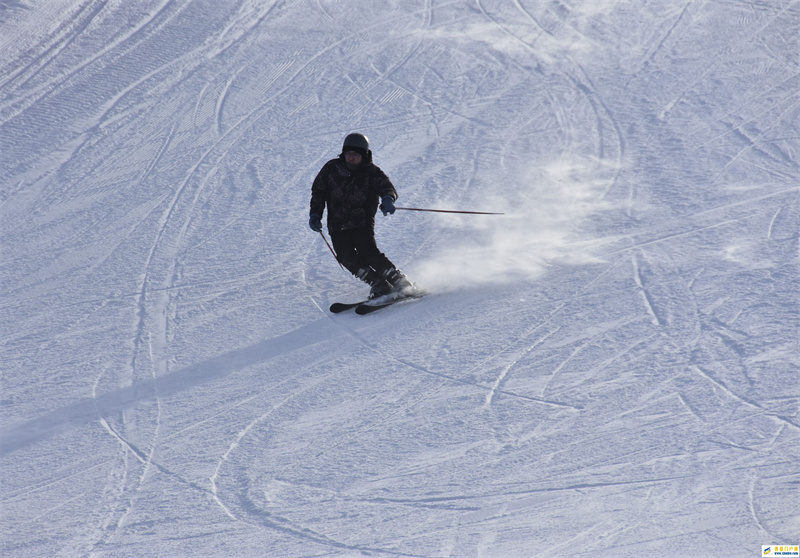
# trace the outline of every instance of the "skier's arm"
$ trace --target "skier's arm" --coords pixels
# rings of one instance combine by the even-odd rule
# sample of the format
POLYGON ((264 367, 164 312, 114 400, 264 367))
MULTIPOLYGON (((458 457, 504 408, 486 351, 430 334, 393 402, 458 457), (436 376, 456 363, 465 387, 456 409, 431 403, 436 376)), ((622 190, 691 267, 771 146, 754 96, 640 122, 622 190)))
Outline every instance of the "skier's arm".
POLYGON ((326 207, 327 191, 326 187, 328 174, 328 165, 326 164, 320 171, 316 177, 312 185, 312 189, 309 215, 317 215, 321 218, 324 213, 325 205, 326 207))
POLYGON ((375 172, 372 178, 373 187, 376 192, 381 199, 390 196, 394 202, 398 199, 398 194, 392 182, 380 168, 375 167, 375 172))

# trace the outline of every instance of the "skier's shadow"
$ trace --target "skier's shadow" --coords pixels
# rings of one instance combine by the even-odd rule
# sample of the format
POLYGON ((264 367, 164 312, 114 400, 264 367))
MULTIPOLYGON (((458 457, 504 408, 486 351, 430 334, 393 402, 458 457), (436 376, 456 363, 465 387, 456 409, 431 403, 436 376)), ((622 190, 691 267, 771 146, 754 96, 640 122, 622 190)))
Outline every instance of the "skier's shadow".
POLYGON ((176 370, 148 382, 137 384, 92 398, 86 398, 0 432, 0 456, 4 456, 19 449, 49 437, 92 422, 110 414, 122 411, 143 401, 150 400, 187 390, 200 384, 217 380, 244 368, 341 335, 343 331, 326 319, 321 319, 284 334, 248 347, 232 351, 199 363, 176 370))

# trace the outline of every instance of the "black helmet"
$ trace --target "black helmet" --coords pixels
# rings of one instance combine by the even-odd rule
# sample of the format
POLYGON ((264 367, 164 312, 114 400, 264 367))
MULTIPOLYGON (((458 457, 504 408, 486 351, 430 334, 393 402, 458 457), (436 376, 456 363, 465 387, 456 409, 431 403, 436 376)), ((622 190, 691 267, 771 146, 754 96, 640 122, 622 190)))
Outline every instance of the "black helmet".
POLYGON ((361 153, 363 159, 361 164, 368 164, 372 163, 372 154, 369 148, 369 141, 365 135, 358 133, 352 133, 347 135, 343 143, 342 152, 340 156, 341 160, 344 161, 344 152, 350 150, 361 153))
POLYGON ((358 151, 362 151, 365 156, 369 150, 369 141, 365 135, 358 133, 350 133, 345 137, 343 144, 343 152, 349 148, 358 151))

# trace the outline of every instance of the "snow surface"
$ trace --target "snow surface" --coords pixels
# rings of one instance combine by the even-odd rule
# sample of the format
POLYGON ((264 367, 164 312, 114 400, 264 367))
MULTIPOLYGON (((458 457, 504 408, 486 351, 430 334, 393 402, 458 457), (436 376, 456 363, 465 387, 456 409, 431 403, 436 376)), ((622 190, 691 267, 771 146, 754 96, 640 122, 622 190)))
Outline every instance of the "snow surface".
POLYGON ((800 5, 797 1, 361 0, 3 0, 0 4, 0 172, 2 215, 2 394, 0 398, 1 556, 262 556, 759 556, 762 545, 800 543, 800 5), (321 237, 306 228, 310 183, 353 130, 369 135, 377 163, 394 179, 402 206, 504 212, 504 216, 453 216, 400 211, 378 221, 377 237, 384 252, 433 296, 364 317, 328 314, 329 303, 361 299, 367 289, 337 266, 321 237))

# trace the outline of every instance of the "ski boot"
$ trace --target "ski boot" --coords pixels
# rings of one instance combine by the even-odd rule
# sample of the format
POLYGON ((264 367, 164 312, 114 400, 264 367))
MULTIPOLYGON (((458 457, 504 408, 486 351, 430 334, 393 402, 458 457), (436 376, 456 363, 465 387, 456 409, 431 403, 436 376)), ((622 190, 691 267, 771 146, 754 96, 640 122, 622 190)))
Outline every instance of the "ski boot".
POLYGON ((401 293, 405 295, 409 294, 414 291, 414 286, 402 272, 395 268, 389 268, 382 273, 383 279, 391 285, 392 292, 401 293))
POLYGON ((393 292, 393 287, 387 280, 381 277, 371 268, 368 267, 359 269, 355 276, 371 286, 370 292, 368 298, 370 300, 380 297, 393 292))

